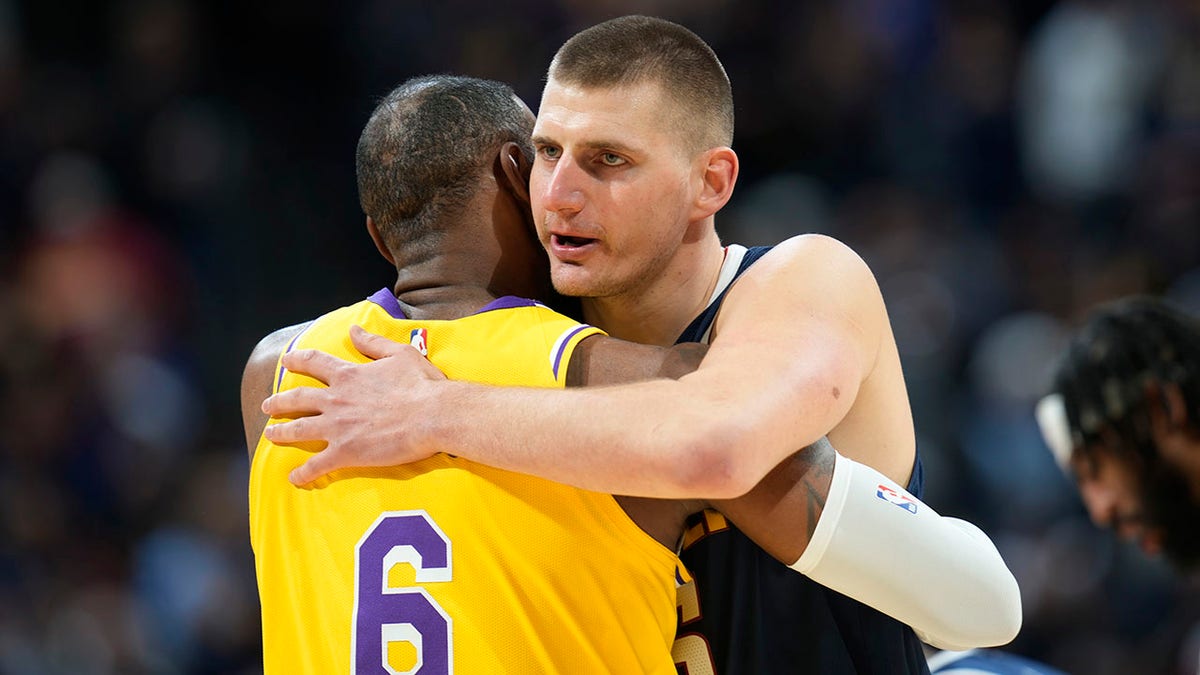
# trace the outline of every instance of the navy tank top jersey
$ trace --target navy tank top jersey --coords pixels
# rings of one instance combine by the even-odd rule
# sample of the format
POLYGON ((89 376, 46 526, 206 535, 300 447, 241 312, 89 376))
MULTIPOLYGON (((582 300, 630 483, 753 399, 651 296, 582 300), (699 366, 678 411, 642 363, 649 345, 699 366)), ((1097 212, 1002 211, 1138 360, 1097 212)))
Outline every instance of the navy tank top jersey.
MULTIPOLYGON (((921 642, 911 628, 861 603, 818 584, 771 557, 717 513, 708 511, 690 517, 681 558, 694 577, 694 588, 680 587, 680 620, 675 651, 679 675, 709 672, 719 675, 776 675, 797 673, 898 675, 909 673, 930 673, 921 642)), ((771 248, 730 246, 710 305, 684 331, 676 342, 707 342, 711 326, 731 283, 771 248)), ((919 498, 923 491, 923 472, 918 455, 907 489, 919 498)))

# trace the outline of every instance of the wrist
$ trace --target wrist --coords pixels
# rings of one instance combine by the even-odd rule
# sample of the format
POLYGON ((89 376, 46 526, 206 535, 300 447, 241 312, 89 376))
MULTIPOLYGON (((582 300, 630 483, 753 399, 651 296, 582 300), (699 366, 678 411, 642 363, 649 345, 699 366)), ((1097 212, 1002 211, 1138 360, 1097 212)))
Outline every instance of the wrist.
POLYGON ((414 442, 419 448, 432 454, 438 452, 445 452, 457 455, 464 444, 461 438, 461 417, 465 408, 466 391, 470 388, 467 383, 449 380, 431 381, 420 399, 422 409, 417 418, 419 422, 413 434, 414 442))

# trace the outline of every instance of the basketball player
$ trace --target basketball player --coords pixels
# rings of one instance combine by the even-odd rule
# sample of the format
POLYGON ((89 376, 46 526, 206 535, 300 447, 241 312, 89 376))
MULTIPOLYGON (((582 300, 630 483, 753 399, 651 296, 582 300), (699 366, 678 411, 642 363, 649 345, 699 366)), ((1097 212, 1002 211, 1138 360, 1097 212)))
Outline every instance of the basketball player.
POLYGON ((363 131, 356 156, 360 194, 372 238, 399 274, 394 291, 385 288, 364 301, 269 336, 254 350, 243 379, 243 411, 252 462, 250 493, 251 533, 262 605, 264 664, 267 673, 498 672, 547 673, 674 672, 669 649, 675 626, 676 556, 633 524, 612 498, 442 455, 395 470, 342 471, 320 482, 320 489, 296 490, 285 477, 309 453, 258 438, 267 420, 258 409, 263 394, 312 382, 275 365, 283 348, 319 348, 349 358, 353 353, 345 338, 349 325, 359 324, 418 345, 448 372, 492 384, 561 387, 570 372, 578 343, 597 331, 514 295, 529 297, 545 293, 545 261, 532 235, 526 188, 532 115, 504 84, 435 76, 406 83, 380 103, 363 131))
POLYGON ((956 550, 976 547, 983 533, 950 525, 912 497, 921 493, 921 473, 897 350, 875 280, 860 258, 835 239, 804 235, 767 250, 720 246, 713 216, 729 199, 737 174, 730 89, 724 70, 707 45, 684 28, 656 19, 625 17, 585 30, 566 43, 552 62, 533 139, 538 150, 531 182, 534 215, 557 291, 582 297, 584 318, 613 335, 657 346, 704 338, 712 347, 694 374, 631 385, 559 392, 447 382, 413 350, 357 333, 355 346, 381 361, 356 366, 310 350, 291 351, 283 364, 331 384, 330 389, 293 389, 266 400, 264 410, 278 416, 313 415, 267 428, 267 436, 277 443, 329 438, 329 446, 293 473, 293 481, 305 484, 336 468, 417 461, 441 451, 599 491, 660 497, 736 496, 743 494, 797 450, 825 436, 863 464, 838 456, 825 509, 804 555, 784 560, 807 577, 780 565, 742 534, 751 523, 707 513, 691 528, 685 559, 697 571, 697 601, 686 601, 679 646, 689 673, 777 673, 812 667, 820 672, 898 673, 927 671, 919 639, 899 621, 840 594, 852 595, 918 628, 936 645, 960 649, 1008 642, 1020 625, 1016 583, 973 578, 972 565, 947 561, 956 550), (892 514, 931 514, 945 542, 923 546, 895 536, 905 517, 856 530, 840 519, 881 504, 892 514), (982 589, 995 590, 981 598, 961 594, 982 589))
MULTIPOLYGON (((677 574, 684 575, 671 548, 679 539, 686 515, 710 503, 614 498, 441 455, 394 470, 346 470, 319 480, 312 490, 295 490, 285 478, 313 449, 278 446, 260 436, 267 418, 256 408, 264 395, 314 382, 278 366, 279 352, 308 347, 355 359, 345 337, 349 325, 360 324, 411 343, 449 373, 487 383, 549 387, 671 375, 694 369, 702 350, 688 344, 669 350, 622 343, 533 302, 516 298, 546 293, 546 261, 533 235, 525 181, 533 153, 528 141, 533 116, 504 85, 464 78, 436 77, 408 82, 383 101, 364 130, 357 155, 360 192, 370 233, 384 256, 397 265, 397 287, 264 339, 249 360, 243 382, 243 411, 251 456, 251 530, 263 610, 264 663, 268 672, 407 671, 419 664, 433 672, 671 672, 677 574), (412 567, 408 576, 397 575, 398 562, 412 567)), ((834 452, 825 441, 786 460, 747 497, 713 504, 746 521, 757 541, 784 561, 796 558, 810 539, 829 488, 834 452), (769 507, 783 523, 760 517, 769 507)), ((982 546, 983 563, 1004 569, 993 549, 982 546)), ((912 523, 941 522, 931 511, 912 523)), ((863 516, 845 513, 847 524, 863 516)))
POLYGON ((1071 340, 1058 365, 1051 393, 1038 404, 1037 415, 1044 438, 1060 466, 1074 478, 1092 520, 1100 527, 1112 528, 1118 536, 1136 543, 1149 555, 1163 554, 1181 569, 1195 569, 1200 558, 1200 433, 1200 321, 1160 299, 1135 296, 1098 307, 1071 340))

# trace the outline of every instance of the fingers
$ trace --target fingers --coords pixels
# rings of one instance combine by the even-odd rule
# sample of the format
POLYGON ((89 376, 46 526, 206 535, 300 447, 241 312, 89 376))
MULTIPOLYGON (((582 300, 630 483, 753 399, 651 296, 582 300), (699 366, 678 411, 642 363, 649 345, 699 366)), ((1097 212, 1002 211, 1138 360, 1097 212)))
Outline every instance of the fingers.
POLYGON ((350 337, 356 349, 365 356, 376 360, 401 354, 405 350, 415 349, 410 345, 395 341, 380 335, 369 332, 357 325, 353 325, 350 330, 350 337))
POLYGON ((306 441, 325 440, 325 434, 319 429, 320 423, 318 417, 301 417, 301 418, 275 424, 268 425, 264 430, 264 436, 270 441, 277 444, 284 445, 301 443, 306 441))
POLYGON ((304 486, 333 471, 342 468, 337 461, 338 457, 337 453, 329 450, 315 454, 304 463, 290 472, 289 481, 296 486, 304 486))
POLYGON ((274 418, 295 418, 320 413, 328 394, 326 390, 314 387, 298 387, 269 396, 263 402, 261 408, 264 413, 274 418))
POLYGON ((281 364, 290 371, 312 377, 328 385, 333 378, 351 364, 346 361, 321 351, 309 349, 290 351, 282 357, 281 364))

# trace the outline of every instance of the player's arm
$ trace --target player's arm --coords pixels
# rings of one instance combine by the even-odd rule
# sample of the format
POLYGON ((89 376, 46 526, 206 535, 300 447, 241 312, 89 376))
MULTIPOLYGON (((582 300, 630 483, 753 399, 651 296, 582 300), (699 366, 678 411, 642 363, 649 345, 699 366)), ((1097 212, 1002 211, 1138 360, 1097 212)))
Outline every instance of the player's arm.
POLYGON ((296 472, 301 483, 343 466, 404 464, 444 450, 487 464, 604 492, 660 497, 733 497, 744 493, 797 448, 818 439, 843 417, 874 362, 884 313, 873 278, 860 258, 832 239, 805 237, 786 241, 754 265, 731 289, 718 320, 717 335, 700 369, 678 380, 660 379, 631 385, 562 391, 490 387, 446 380, 413 350, 358 333, 353 337, 360 351, 379 360, 359 367, 309 350, 286 355, 285 366, 327 382, 329 389, 296 389, 270 398, 266 409, 273 414, 291 416, 300 411, 318 414, 269 428, 269 437, 277 443, 324 438, 330 445, 296 472))
POLYGON ((580 341, 569 360, 566 383, 569 387, 618 385, 659 378, 677 379, 696 370, 708 349, 707 345, 696 343, 683 343, 667 348, 630 342, 603 335, 594 335, 580 341))
POLYGON ((603 492, 660 497, 732 497, 745 493, 785 458, 833 428, 849 409, 878 352, 885 315, 875 280, 860 258, 842 244, 825 237, 806 236, 787 241, 757 262, 731 289, 718 320, 716 336, 700 369, 677 380, 659 379, 637 384, 561 391, 494 387, 448 381, 411 348, 357 332, 351 335, 360 351, 378 361, 358 366, 307 349, 286 355, 284 365, 328 383, 329 389, 299 388, 269 398, 264 409, 277 416, 293 416, 297 410, 316 414, 267 429, 273 442, 326 439, 329 446, 296 472, 294 479, 304 483, 339 467, 389 465, 417 460, 443 450, 487 464, 603 492))
POLYGON ((1018 584, 988 535, 967 521, 941 515, 880 472, 841 455, 823 439, 784 461, 743 497, 710 502, 751 539, 778 560, 827 587, 870 606, 912 627, 923 640, 939 648, 958 650, 996 646, 1012 641, 1023 623, 1018 584))
POLYGON ((252 461, 261 433, 269 418, 261 409, 262 399, 271 395, 279 356, 294 337, 307 327, 306 323, 278 330, 263 338, 252 351, 244 368, 241 385, 241 405, 247 448, 252 461))
MULTIPOLYGON (((784 460, 746 494, 735 499, 706 501, 773 557, 824 585, 908 624, 929 644, 955 650, 995 646, 1010 642, 1020 629, 1022 620, 1019 587, 990 538, 967 521, 942 516, 878 471, 842 456, 823 438, 784 460)), ((572 385, 614 384, 655 377, 679 378, 698 368, 707 348, 698 344, 677 345, 669 350, 630 343, 596 335, 583 341, 570 361, 572 385)), ((848 453, 867 454, 867 448, 842 448, 848 453)))
MULTIPOLYGON (((749 493, 735 499, 707 501, 707 505, 719 511, 769 554, 798 572, 911 626, 927 643, 954 650, 995 646, 1011 642, 1022 623, 1019 587, 993 543, 982 531, 966 521, 942 516, 878 471, 840 455, 828 441, 821 439, 777 464, 749 493)), ((680 378, 698 368, 707 348, 700 344, 683 344, 667 350, 596 336, 583 341, 571 361, 577 385, 613 384, 654 377, 680 378)), ((866 448, 843 448, 847 453, 870 454, 866 448)))
MULTIPOLYGON (((822 441, 785 459, 748 493, 735 499, 704 502, 723 512, 766 552, 817 581, 907 623, 934 645, 961 648, 995 645, 1009 641, 1020 626, 1020 607, 1016 584, 988 537, 966 522, 940 516, 885 477, 863 465, 837 456, 829 444, 822 441), (877 497, 875 489, 885 484, 920 510, 913 514, 877 497)), ((678 345, 669 350, 618 341, 604 336, 593 336, 582 341, 569 362, 568 380, 575 385, 607 385, 649 377, 680 378, 706 362, 702 345, 678 345)), ((389 358, 419 357, 412 348, 355 332, 353 340, 362 352, 380 358, 370 382, 379 384, 374 394, 384 396, 398 384, 385 381, 389 358)), ((435 382, 442 375, 433 369, 424 373, 435 382)), ((570 419, 553 423, 556 428, 570 426, 570 419)), ((355 428, 370 428, 371 423, 361 421, 355 428)), ((357 371, 336 371, 333 378, 357 371)))

